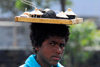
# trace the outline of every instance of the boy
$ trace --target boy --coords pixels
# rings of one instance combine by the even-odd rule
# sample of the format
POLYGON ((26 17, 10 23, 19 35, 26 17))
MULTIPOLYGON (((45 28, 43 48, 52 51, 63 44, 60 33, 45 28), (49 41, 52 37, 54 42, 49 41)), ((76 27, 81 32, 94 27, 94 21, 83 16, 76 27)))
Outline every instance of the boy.
POLYGON ((32 23, 30 27, 31 31, 30 36, 34 52, 36 53, 34 54, 32 54, 26 61, 24 65, 21 66, 24 67, 63 67, 59 62, 61 59, 62 58, 65 46, 68 40, 69 34, 69 29, 68 29, 69 27, 65 25, 55 24, 46 24, 36 23, 32 23))

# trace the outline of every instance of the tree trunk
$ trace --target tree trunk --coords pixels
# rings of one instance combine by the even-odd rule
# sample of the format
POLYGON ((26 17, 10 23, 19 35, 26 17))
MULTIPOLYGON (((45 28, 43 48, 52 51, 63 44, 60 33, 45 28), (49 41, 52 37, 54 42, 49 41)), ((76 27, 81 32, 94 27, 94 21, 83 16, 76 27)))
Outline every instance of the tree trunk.
POLYGON ((61 10, 64 11, 65 11, 65 6, 66 0, 60 0, 61 6, 61 10))

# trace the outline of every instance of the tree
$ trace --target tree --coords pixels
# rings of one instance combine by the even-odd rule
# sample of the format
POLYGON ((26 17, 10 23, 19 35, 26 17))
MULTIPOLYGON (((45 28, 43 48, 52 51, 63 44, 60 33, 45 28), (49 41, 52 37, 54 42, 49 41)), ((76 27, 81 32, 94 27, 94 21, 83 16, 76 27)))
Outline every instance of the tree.
MULTIPOLYGON (((53 1, 53 2, 57 2, 58 0, 29 0, 30 2, 33 2, 35 5, 39 5, 37 7, 40 7, 40 8, 49 8, 51 5, 50 4, 53 1)), ((73 3, 70 0, 59 0, 60 5, 61 4, 61 9, 62 11, 65 11, 65 7, 66 5, 71 5, 73 3)), ((23 5, 23 3, 19 0, 16 1, 16 6, 17 6, 17 8, 19 8, 19 9, 23 10, 23 8, 25 8, 25 6, 24 6, 25 4, 23 5), (24 7, 22 8, 22 7, 24 7)), ((27 5, 28 6, 28 5, 27 5)), ((56 6, 55 7, 56 7, 56 6)))
MULTIPOLYGON (((17 8, 22 11, 25 11, 25 7, 26 8, 29 10, 33 9, 32 8, 32 7, 26 4, 21 2, 21 0, 16 0, 16 4, 15 2, 16 9, 17 8)), ((31 0, 27 0, 30 1, 31 3, 31 0)))
POLYGON ((65 11, 66 5, 72 5, 72 2, 69 0, 60 0, 61 6, 61 10, 64 11, 65 11))
POLYGON ((63 63, 68 67, 81 67, 78 65, 85 64, 86 64, 88 59, 92 57, 93 53, 91 52, 86 51, 83 49, 87 46, 91 46, 100 45, 100 41, 99 36, 100 38, 100 33, 97 29, 97 27, 94 22, 90 21, 87 21, 83 22, 83 24, 72 25, 70 26, 70 30, 71 36, 70 34, 70 39, 65 49, 64 62, 63 63))
MULTIPOLYGON (((50 4, 49 3, 54 0, 25 0, 30 2, 33 3, 38 9, 38 7, 41 8, 49 8, 50 4), (42 3, 43 2, 45 3, 42 3)), ((25 8, 28 8, 28 10, 33 9, 35 8, 30 6, 29 8, 29 5, 25 4, 22 2, 20 1, 22 0, 17 0, 16 3, 16 7, 20 10, 24 11, 25 8), (31 7, 31 8, 30 9, 30 7, 31 7)))
POLYGON ((64 11, 65 11, 65 0, 60 0, 61 6, 61 10, 64 11))

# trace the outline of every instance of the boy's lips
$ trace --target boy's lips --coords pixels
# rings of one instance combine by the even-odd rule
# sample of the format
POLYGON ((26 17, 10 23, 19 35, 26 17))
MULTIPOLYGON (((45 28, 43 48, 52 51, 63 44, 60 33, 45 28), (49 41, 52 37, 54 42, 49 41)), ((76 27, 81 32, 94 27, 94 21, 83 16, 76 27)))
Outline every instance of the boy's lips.
POLYGON ((58 56, 53 56, 52 59, 55 60, 60 60, 62 58, 58 56))

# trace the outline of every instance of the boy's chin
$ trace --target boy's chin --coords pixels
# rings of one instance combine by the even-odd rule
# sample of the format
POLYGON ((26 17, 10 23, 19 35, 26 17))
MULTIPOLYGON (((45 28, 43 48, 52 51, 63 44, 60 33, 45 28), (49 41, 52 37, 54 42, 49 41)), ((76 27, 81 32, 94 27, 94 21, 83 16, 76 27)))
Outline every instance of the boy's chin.
POLYGON ((51 65, 56 66, 58 62, 59 61, 53 61, 51 64, 51 65))

